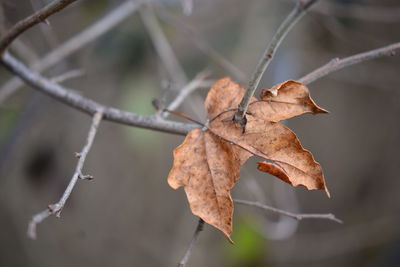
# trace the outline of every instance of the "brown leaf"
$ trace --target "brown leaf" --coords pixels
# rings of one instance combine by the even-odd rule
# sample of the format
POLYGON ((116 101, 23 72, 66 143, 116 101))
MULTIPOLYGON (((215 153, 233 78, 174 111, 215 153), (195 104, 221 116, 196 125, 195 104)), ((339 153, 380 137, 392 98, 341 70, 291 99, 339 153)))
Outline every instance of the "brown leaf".
POLYGON ((248 111, 246 128, 245 133, 239 124, 231 120, 245 92, 244 88, 233 82, 228 78, 223 78, 215 82, 209 92, 205 102, 209 120, 206 130, 195 129, 188 134, 183 143, 174 150, 174 160, 173 167, 168 176, 168 183, 174 189, 184 186, 191 210, 196 215, 223 232, 231 241, 233 205, 230 192, 239 177, 240 166, 250 157, 255 155, 267 160, 269 162, 258 162, 259 171, 267 172, 294 186, 302 185, 309 189, 324 189, 329 196, 325 183, 321 167, 313 158, 312 154, 303 148, 295 134, 285 126, 275 122, 305 113, 327 113, 313 102, 306 87, 296 81, 288 81, 262 91, 262 102, 253 97, 248 111))
POLYGON ((213 121, 210 125, 210 131, 240 147, 252 154, 274 162, 286 175, 286 179, 282 179, 282 175, 277 177, 294 186, 302 185, 309 189, 325 189, 329 197, 329 193, 326 188, 321 166, 314 160, 312 154, 302 147, 296 135, 289 129, 283 125, 278 123, 269 122, 251 115, 247 116, 246 132, 243 134, 241 127, 234 122, 224 120, 224 116, 228 117, 233 115, 234 111, 227 113, 218 120, 213 121))
POLYGON ((185 186, 185 191, 193 214, 199 216, 206 222, 221 230, 229 239, 232 232, 232 225, 233 203, 230 195, 230 191, 239 177, 240 160, 232 146, 225 141, 209 132, 204 132, 199 129, 195 129, 188 134, 183 143, 174 150, 174 162, 173 167, 168 176, 168 182, 171 187, 175 189, 181 186, 185 186))
POLYGON ((299 82, 289 80, 274 86, 270 89, 263 89, 259 97, 263 100, 252 103, 249 108, 249 112, 255 116, 264 118, 269 121, 276 122, 294 117, 306 113, 311 113, 315 114, 322 113, 327 113, 329 112, 317 106, 311 98, 307 87, 299 82))
POLYGON ((330 193, 325 185, 323 177, 317 175, 315 179, 310 175, 302 170, 292 166, 283 162, 279 162, 269 163, 270 162, 257 162, 258 164, 257 169, 263 172, 266 172, 280 179, 285 182, 294 186, 303 186, 309 189, 324 189, 329 198, 330 197, 330 193), (296 179, 292 179, 293 176, 296 179))

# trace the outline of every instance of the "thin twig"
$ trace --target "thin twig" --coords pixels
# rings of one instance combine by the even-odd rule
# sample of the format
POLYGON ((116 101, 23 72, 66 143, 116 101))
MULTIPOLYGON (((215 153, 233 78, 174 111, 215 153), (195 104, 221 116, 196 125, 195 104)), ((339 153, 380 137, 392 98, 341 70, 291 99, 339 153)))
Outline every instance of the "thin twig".
POLYGON ((158 116, 143 116, 102 105, 90 99, 84 97, 60 85, 55 83, 32 71, 23 64, 8 53, 6 53, 0 61, 7 69, 24 80, 27 84, 40 91, 76 109, 88 114, 93 115, 100 110, 103 112, 103 119, 112 121, 127 125, 156 130, 166 132, 185 135, 189 131, 199 126, 195 125, 163 120, 158 116))
POLYGON ((246 76, 238 67, 228 60, 217 51, 204 40, 196 29, 185 23, 175 16, 173 15, 164 8, 158 8, 157 10, 160 17, 162 19, 166 22, 174 26, 178 30, 182 31, 183 34, 202 52, 237 80, 241 81, 245 80, 246 76))
POLYGON ((0 43, 0 55, 2 55, 7 47, 9 46, 11 42, 28 29, 37 24, 46 20, 50 16, 55 13, 60 11, 70 4, 78 0, 57 0, 53 1, 43 8, 39 10, 30 16, 18 22, 1 38, 0 43))
POLYGON ((201 219, 199 219, 199 221, 195 231, 192 239, 183 257, 179 263, 178 263, 177 267, 184 267, 187 263, 190 257, 195 244, 196 244, 199 234, 203 229, 204 227, 204 221, 201 219))
POLYGON ((291 217, 297 220, 308 219, 325 219, 334 221, 338 223, 343 223, 340 219, 336 218, 333 214, 329 213, 330 214, 303 214, 293 213, 262 204, 262 203, 244 200, 234 199, 234 202, 238 204, 246 205, 251 206, 270 211, 291 217))
POLYGON ((172 110, 164 109, 163 112, 166 112, 172 114, 176 116, 187 120, 195 123, 203 128, 206 127, 203 123, 198 121, 194 119, 188 115, 184 114, 183 113, 172 110))
POLYGON ((51 81, 57 83, 61 83, 71 79, 83 76, 86 73, 81 69, 74 69, 76 70, 71 70, 64 73, 55 77, 51 78, 51 81))
MULTIPOLYGON (((33 62, 33 61, 38 59, 39 58, 35 51, 28 45, 27 45, 18 39, 14 40, 10 48, 10 50, 15 53, 21 58, 27 62, 33 62)), ((0 36, 3 36, 7 31, 6 26, 5 28, 6 23, 6 19, 4 14, 4 10, 3 6, 0 6, 0 36)))
POLYGON ((370 60, 385 56, 395 56, 396 52, 400 50, 400 42, 393 44, 376 49, 361 53, 348 57, 341 59, 337 58, 333 59, 329 62, 321 67, 306 75, 297 80, 300 82, 307 84, 311 83, 318 79, 343 68, 370 60))
MULTIPOLYGON (((32 63, 32 69, 35 71, 41 72, 61 62, 65 58, 99 37, 112 29, 131 15, 133 12, 137 10, 141 3, 141 1, 128 0, 108 13, 102 18, 67 41, 62 44, 57 48, 46 55, 41 59, 32 63)), ((22 86, 24 84, 19 78, 15 77, 5 83, 0 89, 0 104, 2 103, 22 86)))
POLYGON ((82 171, 85 160, 88 153, 93 143, 97 130, 102 118, 102 112, 97 112, 93 117, 91 126, 88 134, 86 143, 83 148, 79 155, 79 159, 74 173, 68 185, 59 201, 57 203, 49 205, 47 209, 40 212, 33 216, 28 226, 27 236, 31 238, 35 239, 37 235, 36 232, 37 224, 41 223, 45 219, 51 215, 56 215, 56 217, 60 217, 61 212, 64 207, 66 202, 70 196, 79 178, 80 179, 85 179, 86 175, 82 175, 82 171))
POLYGON ((160 25, 154 12, 150 4, 142 7, 139 12, 143 22, 149 34, 156 51, 160 58, 170 78, 173 82, 174 88, 179 88, 187 83, 187 77, 174 52, 160 25))
MULTIPOLYGON (((174 110, 178 108, 186 98, 189 95, 194 91, 200 87, 203 86, 205 78, 209 75, 209 71, 203 71, 196 75, 194 79, 192 80, 185 86, 181 89, 173 101, 168 105, 167 109, 170 110, 174 110)), ((167 117, 168 113, 163 113, 163 118, 167 117)))
MULTIPOLYGON (((49 27, 50 24, 48 20, 45 20, 45 23, 40 23, 38 26, 49 48, 53 49, 60 43, 54 34, 52 27, 49 27)), ((40 0, 30 0, 31 5, 34 11, 41 9, 42 1, 40 0)))
POLYGON ((249 82, 248 88, 239 105, 238 110, 234 116, 233 120, 240 122, 243 127, 245 124, 245 117, 251 97, 253 96, 265 71, 272 59, 277 49, 285 37, 288 33, 298 21, 302 18, 305 13, 317 0, 298 0, 298 1, 295 7, 282 23, 273 37, 271 41, 266 49, 263 54, 249 82))

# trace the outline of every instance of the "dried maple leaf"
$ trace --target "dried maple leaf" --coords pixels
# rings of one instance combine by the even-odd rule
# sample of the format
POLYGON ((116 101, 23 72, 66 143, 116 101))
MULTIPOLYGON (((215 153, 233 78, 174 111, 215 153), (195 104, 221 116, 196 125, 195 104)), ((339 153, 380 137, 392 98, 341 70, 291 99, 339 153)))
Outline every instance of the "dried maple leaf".
POLYGON ((181 186, 185 186, 185 191, 193 214, 199 216, 206 222, 212 225, 220 230, 229 238, 232 231, 232 221, 233 205, 230 192, 239 177, 240 160, 235 150, 229 143, 214 135, 208 131, 204 132, 200 129, 195 129, 189 133, 182 144, 174 150, 174 165, 169 175, 168 180, 170 186, 175 189, 181 186))
POLYGON ((320 113, 327 113, 327 111, 317 106, 311 98, 307 87, 299 82, 289 80, 274 86, 270 89, 263 89, 260 95, 261 101, 252 104, 251 110, 254 114, 252 115, 262 118, 264 118, 272 122, 277 122, 297 116, 306 113, 311 113, 315 114, 320 113), (264 103, 266 100, 269 104, 267 105, 264 103))
POLYGON ((269 162, 259 162, 258 170, 269 173, 294 186, 301 185, 309 189, 325 189, 329 197, 321 167, 313 158, 310 152, 304 149, 294 133, 283 125, 276 122, 305 113, 327 113, 313 102, 306 87, 300 83, 293 81, 288 81, 262 91, 260 101, 253 97, 250 102, 248 111, 246 128, 244 132, 239 124, 231 120, 245 92, 244 88, 233 82, 228 77, 217 81, 210 90, 206 99, 205 104, 208 114, 208 126, 203 129, 192 130, 186 137, 183 143, 174 150, 174 163, 168 177, 168 183, 174 189, 184 186, 191 210, 196 215, 223 232, 229 239, 232 231, 232 223, 233 205, 230 192, 239 177, 240 166, 250 157, 255 155, 267 160, 269 162))

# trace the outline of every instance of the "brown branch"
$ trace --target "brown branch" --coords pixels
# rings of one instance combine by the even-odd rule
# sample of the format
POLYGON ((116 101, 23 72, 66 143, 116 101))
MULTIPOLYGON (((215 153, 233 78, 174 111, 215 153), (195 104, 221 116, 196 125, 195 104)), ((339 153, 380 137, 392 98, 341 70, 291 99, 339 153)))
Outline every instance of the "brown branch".
MULTIPOLYGON (((53 31, 52 27, 49 27, 50 24, 48 20, 44 20, 46 21, 43 23, 39 23, 39 25, 38 26, 43 36, 45 41, 49 48, 53 49, 54 47, 58 46, 59 42, 58 38, 54 35, 54 31, 53 31)), ((31 5, 34 11, 40 10, 43 2, 35 0, 30 0, 31 5)))
POLYGON ((55 0, 40 10, 36 12, 30 16, 18 22, 1 38, 0 43, 0 55, 2 55, 7 47, 21 34, 33 26, 37 24, 46 20, 50 16, 55 13, 60 11, 70 4, 78 0, 55 0))
MULTIPOLYGON (((41 59, 32 63, 32 69, 35 71, 41 72, 59 63, 65 58, 99 37, 112 29, 131 15, 135 11, 137 10, 141 3, 141 1, 128 0, 108 13, 103 17, 79 33, 74 36, 46 55, 41 59)), ((2 103, 20 87, 24 84, 18 77, 14 77, 5 83, 0 90, 0 104, 2 103)))
POLYGON ((85 113, 92 115, 98 112, 103 112, 103 119, 112 121, 127 125, 128 125, 177 134, 185 135, 189 131, 199 126, 195 125, 163 120, 158 116, 143 116, 106 106, 92 100, 84 97, 55 83, 32 71, 8 53, 5 53, 0 62, 11 72, 18 76, 28 84, 38 90, 68 105, 85 113))
POLYGON ((333 214, 329 213, 330 214, 303 214, 293 213, 283 210, 279 209, 256 202, 244 200, 234 199, 234 202, 238 204, 246 205, 251 206, 270 211, 291 217, 297 220, 308 219, 325 219, 334 221, 338 223, 343 223, 340 219, 336 218, 333 214))
MULTIPOLYGON (((10 47, 10 51, 11 51, 27 62, 33 62, 33 61, 38 59, 39 58, 35 51, 28 45, 18 39, 16 39, 15 41, 14 39, 12 46, 10 47)), ((4 35, 7 31, 6 26, 6 20, 4 12, 4 8, 1 4, 0 7, 0 37, 4 35)))
POLYGON ((61 212, 64 207, 66 202, 70 196, 79 178, 80 179, 90 179, 94 177, 87 175, 83 175, 82 172, 83 166, 85 162, 86 157, 93 143, 97 130, 102 118, 102 112, 94 113, 91 126, 88 134, 86 143, 83 148, 81 152, 76 154, 79 159, 74 173, 68 185, 59 201, 57 203, 49 205, 47 209, 40 212, 33 216, 30 222, 29 222, 27 234, 29 238, 36 239, 36 231, 37 225, 50 216, 55 215, 59 218, 61 212))
POLYGON ((199 221, 193 236, 191 241, 183 257, 179 263, 178 263, 177 267, 184 267, 187 263, 190 257, 195 244, 196 244, 198 237, 201 231, 203 230, 204 226, 204 221, 201 219, 199 219, 199 221))
POLYGON ((308 9, 319 0, 298 0, 296 6, 292 11, 286 18, 279 27, 263 54, 251 78, 247 89, 239 105, 238 110, 234 116, 234 120, 238 122, 244 127, 246 123, 245 117, 251 98, 254 94, 264 73, 274 56, 275 52, 279 47, 283 40, 296 23, 300 20, 308 9))
POLYGON ((347 67, 370 60, 385 56, 395 56, 396 52, 400 50, 400 42, 398 42, 387 46, 365 52, 361 53, 348 57, 342 59, 336 58, 319 68, 297 80, 300 82, 306 84, 312 83, 312 82, 340 69, 347 67))

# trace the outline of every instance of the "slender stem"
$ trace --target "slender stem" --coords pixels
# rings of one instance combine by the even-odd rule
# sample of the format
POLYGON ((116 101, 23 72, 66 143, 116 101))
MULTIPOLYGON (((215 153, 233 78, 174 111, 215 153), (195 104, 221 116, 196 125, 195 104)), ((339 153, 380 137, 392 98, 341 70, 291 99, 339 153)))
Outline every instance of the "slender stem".
POLYGON ((202 123, 194 119, 188 115, 184 114, 183 113, 172 110, 164 109, 163 112, 166 112, 174 115, 178 117, 180 117, 195 123, 202 127, 204 127, 206 126, 202 123))
POLYGON ((56 0, 53 1, 43 8, 39 10, 30 16, 18 22, 1 38, 0 43, 0 55, 2 55, 7 47, 21 34, 33 26, 37 24, 46 20, 50 16, 55 13, 60 11, 70 4, 78 0, 56 0))
MULTIPOLYGON (((173 101, 168 105, 167 110, 174 110, 178 108, 186 98, 189 95, 194 91, 200 87, 204 85, 205 79, 210 74, 206 71, 203 71, 196 75, 196 77, 192 80, 185 86, 181 89, 173 101)), ((163 117, 166 117, 168 113, 163 113, 163 117)))
POLYGON ((334 214, 328 213, 330 214, 303 214, 293 213, 283 210, 279 209, 256 202, 244 200, 234 199, 234 203, 241 204, 251 206, 270 211, 291 217, 297 220, 308 219, 325 219, 334 221, 338 223, 343 223, 340 219, 336 218, 334 214))
POLYGON ((37 235, 36 232, 37 225, 47 218, 51 215, 55 215, 59 218, 61 212, 64 207, 66 202, 70 196, 79 178, 84 179, 91 175, 82 175, 82 170, 88 153, 92 145, 100 123, 102 118, 102 114, 103 113, 99 112, 94 114, 89 132, 87 138, 86 143, 83 148, 81 152, 77 154, 79 158, 75 171, 68 185, 59 201, 57 203, 49 205, 47 209, 40 212, 33 216, 28 226, 27 236, 31 238, 35 239, 37 235))
POLYGON ((161 19, 175 27, 175 29, 180 30, 185 36, 188 40, 192 41, 193 45, 195 46, 202 52, 218 65, 226 71, 237 80, 241 81, 245 80, 246 76, 238 67, 228 60, 203 39, 199 33, 195 28, 184 22, 180 19, 172 14, 165 8, 158 8, 157 10, 159 15, 161 19))
POLYGON ((62 83, 66 81, 71 79, 80 77, 84 75, 86 73, 81 69, 75 69, 66 72, 60 75, 56 76, 52 78, 51 79, 52 82, 58 83, 62 83))
MULTIPOLYGON (((81 48, 86 47, 86 45, 112 29, 131 15, 135 11, 137 10, 141 3, 140 1, 127 0, 100 19, 62 44, 54 50, 50 52, 41 59, 34 62, 33 61, 32 68, 35 71, 41 72, 59 63, 64 59, 81 48)), ((22 86, 23 82, 17 77, 13 77, 0 88, 0 104, 2 103, 22 86)))
MULTIPOLYGON (((39 23, 39 25, 38 26, 49 48, 53 49, 55 47, 59 44, 59 40, 58 39, 53 33, 54 33, 52 28, 48 26, 51 25, 47 19, 43 22, 45 23, 39 23)), ((42 3, 39 1, 35 0, 30 0, 31 5, 34 11, 41 9, 42 3)))
POLYGON ((385 56, 394 56, 398 50, 400 52, 400 42, 393 44, 376 49, 361 53, 341 59, 337 58, 333 59, 329 62, 321 67, 297 80, 300 82, 306 84, 312 83, 312 82, 340 69, 347 67, 370 60, 385 56))
POLYGON ((159 117, 153 116, 143 116, 102 105, 90 99, 84 97, 60 85, 55 83, 32 71, 8 53, 6 53, 0 61, 7 69, 19 77, 32 87, 68 105, 85 113, 92 115, 99 111, 102 111, 104 119, 128 125, 155 130, 172 133, 185 135, 189 131, 199 126, 192 124, 188 124, 164 120, 159 117))
POLYGON ((199 221, 193 236, 191 241, 183 257, 179 263, 178 263, 177 267, 184 267, 187 263, 190 257, 195 244, 196 244, 198 237, 201 231, 203 230, 204 226, 204 221, 201 219, 199 219, 199 221))
POLYGON ((156 16, 151 6, 147 5, 140 9, 140 14, 143 22, 149 34, 156 51, 160 58, 170 78, 173 82, 174 88, 179 88, 183 86, 187 83, 187 77, 174 52, 160 25, 156 16))
POLYGON ((295 7, 282 23, 273 37, 271 41, 264 52, 250 80, 246 92, 241 101, 239 105, 238 110, 233 119, 236 121, 243 122, 250 101, 255 92, 264 73, 271 61, 276 51, 285 37, 288 33, 298 21, 302 18, 305 13, 317 0, 299 0, 295 7))

